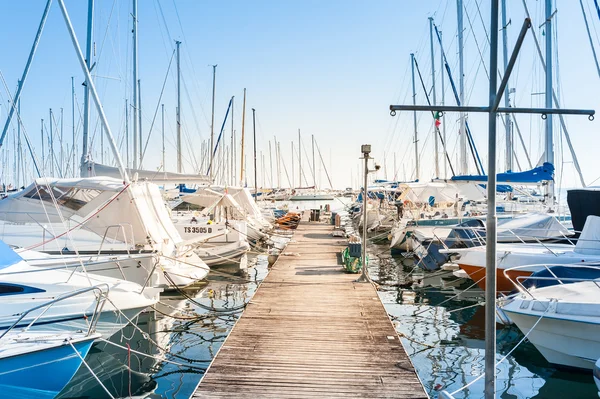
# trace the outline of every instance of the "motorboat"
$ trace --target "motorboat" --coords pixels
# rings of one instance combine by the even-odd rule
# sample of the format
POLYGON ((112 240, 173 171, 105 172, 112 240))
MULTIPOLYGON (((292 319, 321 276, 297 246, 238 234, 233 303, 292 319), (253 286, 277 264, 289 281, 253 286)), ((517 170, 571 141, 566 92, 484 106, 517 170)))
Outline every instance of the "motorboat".
POLYGON ((44 331, 12 331, 0 338, 0 389, 4 398, 22 398, 29 397, 52 399, 64 388, 77 372, 95 340, 101 336, 99 333, 90 333, 78 331, 68 332, 44 331))
MULTIPOLYGON (((551 364, 592 370, 600 355, 600 287, 598 283, 600 279, 596 278, 589 280, 579 278, 556 276, 553 272, 547 277, 510 277, 510 268, 503 273, 518 287, 519 293, 501 302, 500 310, 526 335, 529 340, 551 364), (552 281, 552 285, 535 285, 527 287, 523 284, 524 280, 552 281)), ((570 265, 572 269, 595 269, 600 272, 600 266, 592 266, 570 265)), ((538 268, 549 269, 549 265, 537 265, 538 268)))
POLYGON ((157 303, 161 289, 146 287, 127 281, 92 274, 85 271, 77 272, 65 267, 45 268, 32 266, 4 243, 0 241, 0 332, 15 327, 26 327, 35 321, 33 329, 60 330, 84 330, 90 328, 90 320, 97 314, 94 329, 107 338, 119 330, 143 310, 157 303))
POLYGON ((121 180, 105 177, 65 179, 41 178, 36 180, 28 187, 20 192, 10 195, 0 202, 0 217, 4 222, 0 229, 6 242, 21 247, 63 257, 67 255, 79 256, 120 256, 121 267, 114 262, 110 268, 105 262, 102 267, 90 265, 89 272, 115 278, 124 278, 142 285, 149 281, 152 286, 168 289, 188 286, 205 277, 210 269, 193 250, 197 247, 195 240, 184 240, 172 223, 158 187, 146 181, 135 181, 125 185, 121 180), (127 270, 123 277, 123 269, 127 270))

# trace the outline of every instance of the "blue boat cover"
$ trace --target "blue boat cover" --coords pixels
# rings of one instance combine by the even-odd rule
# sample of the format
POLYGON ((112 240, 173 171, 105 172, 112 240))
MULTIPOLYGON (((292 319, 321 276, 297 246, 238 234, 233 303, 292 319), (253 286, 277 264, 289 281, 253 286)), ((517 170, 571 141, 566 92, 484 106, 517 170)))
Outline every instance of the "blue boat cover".
POLYGON ((15 264, 23 260, 15 251, 2 241, 0 241, 0 269, 3 269, 15 264))
MULTIPOLYGON (((504 173, 497 174, 497 182, 514 183, 538 183, 544 181, 553 180, 554 168, 553 164, 546 162, 542 165, 531 170, 522 172, 514 172, 508 171, 504 173)), ((460 176, 453 176, 450 180, 457 181, 487 181, 487 175, 464 175, 460 176)))

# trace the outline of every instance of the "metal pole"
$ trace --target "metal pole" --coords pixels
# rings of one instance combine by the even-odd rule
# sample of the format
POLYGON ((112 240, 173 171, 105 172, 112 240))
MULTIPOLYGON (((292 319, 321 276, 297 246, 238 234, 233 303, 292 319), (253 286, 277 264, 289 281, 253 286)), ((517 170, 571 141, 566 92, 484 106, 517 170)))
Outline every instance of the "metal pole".
POLYGON ((53 178, 54 176, 54 158, 53 137, 53 115, 51 107, 49 110, 49 127, 50 125, 49 134, 49 150, 50 170, 50 174, 53 178))
MULTIPOLYGON (((419 181, 420 175, 419 161, 418 144, 417 119, 417 112, 415 111, 413 112, 414 132, 415 160, 415 179, 419 181)), ((411 61, 412 81, 413 101, 413 105, 416 105, 416 98, 415 75, 415 66, 414 53, 410 53, 411 61)))
MULTIPOLYGON (((444 75, 443 71, 444 67, 444 55, 443 51, 440 51, 440 70, 442 71, 441 76, 441 106, 445 105, 445 90, 444 75)), ((444 154, 448 154, 447 151, 446 144, 447 140, 446 135, 446 118, 442 118, 442 124, 443 148, 444 154)), ((447 169, 448 167, 448 161, 447 157, 444 157, 444 178, 448 177, 447 169)), ((439 30, 440 43, 442 43, 442 32, 443 31, 439 30)))
MULTIPOLYGON (((509 113, 505 113, 505 147, 505 171, 513 171, 513 151, 512 128, 512 115, 509 113)), ((508 67, 508 53, 507 48, 508 42, 507 35, 506 8, 506 0, 501 0, 502 24, 502 35, 503 51, 504 71, 506 75, 507 65, 508 67)), ((503 93, 505 106, 507 109, 510 105, 509 94, 509 85, 507 84, 503 93)))
MULTIPOLYGON (((22 75, 19 81, 18 87, 13 100, 15 105, 16 104, 20 103, 21 92, 26 79, 41 37, 43 30, 52 2, 52 0, 48 0, 45 7, 31 50, 22 75)), ((0 147, 2 146, 13 116, 15 110, 14 107, 9 107, 9 113, 3 129, 2 134, 0 137, 0 147)))
POLYGON ((367 216, 368 182, 368 175, 369 171, 368 167, 368 163, 370 151, 370 145, 363 145, 362 147, 364 163, 363 197, 362 217, 363 219, 362 239, 361 258, 362 265, 361 276, 355 282, 370 282, 367 271, 366 257, 367 249, 367 216))
POLYGON ((165 139, 164 118, 164 104, 161 104, 161 114, 162 134, 162 166, 163 172, 166 172, 165 148, 165 139))
MULTIPOLYGON (((545 0, 545 10, 546 24, 545 33, 546 46, 545 50, 546 62, 546 77, 545 81, 546 85, 545 92, 545 107, 549 109, 553 108, 553 66, 552 43, 552 0, 545 0)), ((553 131, 553 118, 551 114, 547 116, 546 123, 545 157, 545 161, 554 164, 553 131)), ((554 205, 554 185, 553 181, 548 181, 546 188, 546 195, 547 205, 552 209, 554 205)))
POLYGON ((75 121, 75 94, 74 81, 74 77, 71 78, 72 82, 72 161, 73 177, 77 176, 76 175, 76 154, 75 147, 76 149, 75 142, 76 136, 75 121))
POLYGON ((275 185, 274 182, 273 171, 273 167, 272 150, 271 141, 269 141, 269 153, 270 171, 270 184, 272 189, 275 185))
POLYGON ((230 159, 230 171, 228 180, 231 186, 235 184, 235 154, 234 156, 235 148, 235 143, 234 120, 234 96, 232 96, 231 103, 231 136, 230 159))
MULTIPOLYGON (((489 102, 490 110, 488 118, 489 131, 488 136, 488 164, 487 205, 486 234, 487 239, 486 252, 486 273, 485 280, 486 284, 485 297, 485 399, 495 399, 496 369, 495 365, 496 347, 496 254, 497 234, 496 229, 497 225, 496 206, 496 133, 497 113, 495 107, 497 92, 497 73, 491 73, 489 83, 489 102)), ((498 65, 498 0, 491 0, 490 49, 490 71, 497 71, 498 65)))
POLYGON ((315 153, 314 148, 314 135, 311 135, 312 149, 312 160, 313 166, 312 164, 313 170, 313 184, 315 192, 316 192, 317 187, 316 174, 315 153))
POLYGON ((104 128, 102 127, 101 126, 100 144, 101 159, 101 163, 104 164, 104 128))
POLYGON ((64 164, 63 137, 63 131, 64 123, 63 119, 64 113, 63 114, 63 109, 61 106, 60 113, 60 122, 61 120, 60 127, 60 168, 61 168, 60 172, 60 176, 64 178, 63 166, 64 168, 64 164))
POLYGON ((241 136, 240 167, 240 186, 243 186, 244 178, 244 172, 245 160, 244 156, 245 142, 245 125, 246 103, 246 88, 244 88, 243 102, 242 115, 242 129, 241 136))
POLYGON ((73 43, 74 47, 82 68, 86 76, 86 81, 89 82, 89 89, 96 105, 97 111, 107 134, 112 151, 125 184, 130 182, 127 172, 123 163, 107 119, 103 108, 94 84, 91 78, 90 72, 78 42, 76 36, 63 0, 58 0, 65 22, 73 43))
MULTIPOLYGON (((133 35, 133 76, 132 80, 133 88, 133 108, 132 106, 133 113, 132 117, 133 121, 133 129, 132 133, 133 141, 133 170, 138 168, 137 158, 138 138, 138 115, 137 117, 138 109, 138 95, 137 91, 138 87, 138 74, 137 70, 138 66, 138 57, 137 48, 138 44, 137 29, 137 0, 133 0, 133 8, 132 19, 133 27, 132 31, 133 35)), ((142 148, 142 142, 138 143, 142 148)))
MULTIPOLYGON (((459 99, 461 105, 465 105, 464 82, 464 67, 463 44, 463 0, 457 0, 457 10, 458 32, 459 65, 459 99)), ((460 129, 459 133, 460 137, 460 159, 459 174, 464 175, 468 174, 467 147, 466 126, 465 113, 460 111, 460 129)))
POLYGON ((125 99, 125 133, 126 155, 126 167, 130 169, 130 160, 129 155, 130 157, 129 144, 130 139, 129 130, 129 110, 128 99, 125 99))
POLYGON ((299 150, 298 160, 299 164, 299 187, 303 186, 302 185, 302 177, 301 158, 301 153, 302 149, 301 140, 300 129, 298 129, 299 150))
POLYGON ((292 140, 291 145, 292 154, 291 161, 291 174, 292 178, 291 181, 292 189, 295 188, 294 179, 294 152, 295 154, 294 144, 292 140))
POLYGON ((143 152, 143 148, 142 143, 143 143, 142 134, 142 108, 141 81, 139 78, 137 82, 138 92, 138 134, 139 164, 139 168, 142 169, 143 152))
MULTIPOLYGON (((90 89, 90 82, 86 81, 84 88, 84 117, 83 122, 82 149, 81 166, 85 163, 88 153, 89 121, 90 123, 90 103, 89 99, 90 89)), ((86 68, 91 72, 92 60, 93 36, 93 24, 94 0, 88 0, 88 17, 87 28, 86 51, 86 68)))
POLYGON ((210 150, 210 176, 212 179, 213 172, 212 172, 214 144, 214 123, 215 101, 216 78, 216 69, 217 65, 212 65, 213 69, 213 77, 212 98, 212 102, 211 123, 211 127, 210 150))
POLYGON ((256 149, 256 139, 255 118, 255 110, 256 109, 252 108, 253 118, 253 132, 254 152, 254 173, 255 193, 255 202, 258 200, 257 191, 258 184, 257 179, 257 170, 256 149))
MULTIPOLYGON (((429 16, 430 28, 430 41, 431 63, 432 85, 432 95, 433 105, 437 105, 436 93, 435 78, 435 56, 433 42, 433 18, 429 16)), ((438 177, 440 176, 439 163, 439 150, 438 143, 439 141, 437 135, 434 135, 434 160, 435 176, 438 177)))
MULTIPOLYGON (((21 169, 22 163, 21 159, 22 155, 21 129, 20 119, 17 124, 17 155, 18 155, 16 183, 16 188, 20 188, 21 174, 21 169)), ((21 112, 21 100, 19 98, 17 105, 18 111, 19 116, 21 112)), ((24 175, 24 169, 23 172, 24 175)))
POLYGON ((42 163, 42 173, 45 177, 45 159, 44 140, 45 142, 44 135, 44 119, 41 119, 41 143, 42 163))
MULTIPOLYGON (((182 157, 181 150, 182 152, 181 143, 181 118, 180 120, 181 112, 180 89, 180 46, 181 42, 176 40, 177 60, 177 108, 176 117, 177 139, 177 172, 182 174, 182 157)), ((164 143, 163 141, 163 169, 164 167, 164 143)), ((163 119, 164 117, 164 105, 163 107, 163 119)))
POLYGON ((277 162, 277 188, 280 189, 281 187, 281 156, 280 143, 278 143, 275 137, 276 146, 277 162))

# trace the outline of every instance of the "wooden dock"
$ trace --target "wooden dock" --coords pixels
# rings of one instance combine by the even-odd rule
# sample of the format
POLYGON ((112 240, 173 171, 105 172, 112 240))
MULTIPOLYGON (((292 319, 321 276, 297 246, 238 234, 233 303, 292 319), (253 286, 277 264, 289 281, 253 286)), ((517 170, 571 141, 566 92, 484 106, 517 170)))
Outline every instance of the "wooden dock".
POLYGON ((281 255, 226 340, 196 389, 193 398, 212 398, 235 397, 267 398, 344 397, 428 398, 426 393, 372 284, 355 282, 357 275, 344 274, 337 255, 345 243, 331 236, 332 226, 320 223, 302 221, 284 254, 297 254, 297 256, 281 255))

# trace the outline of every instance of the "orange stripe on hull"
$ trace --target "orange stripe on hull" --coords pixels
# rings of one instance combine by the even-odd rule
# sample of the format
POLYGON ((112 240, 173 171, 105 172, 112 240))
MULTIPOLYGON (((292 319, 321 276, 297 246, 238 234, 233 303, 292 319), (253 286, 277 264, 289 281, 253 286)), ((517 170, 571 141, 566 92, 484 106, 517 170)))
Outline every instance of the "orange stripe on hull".
MULTIPOLYGON (((485 278, 486 272, 485 268, 478 266, 459 264, 460 268, 468 274, 473 281, 477 282, 477 285, 483 290, 485 290, 485 278)), ((496 269, 497 291, 506 292, 510 292, 516 288, 512 282, 504 274, 504 269, 496 269)), ((533 273, 531 271, 514 270, 507 273, 515 282, 518 276, 529 276, 533 273)))

